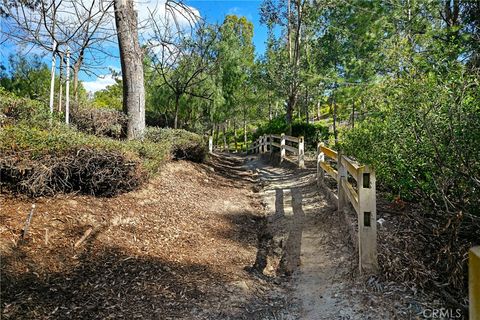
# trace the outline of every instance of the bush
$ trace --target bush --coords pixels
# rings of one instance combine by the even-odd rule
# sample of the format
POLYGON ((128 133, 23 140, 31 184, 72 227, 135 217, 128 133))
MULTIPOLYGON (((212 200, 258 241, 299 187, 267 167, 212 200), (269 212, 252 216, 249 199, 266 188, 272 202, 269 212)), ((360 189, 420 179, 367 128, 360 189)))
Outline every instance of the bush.
POLYGON ((0 127, 10 124, 14 124, 20 121, 31 123, 48 123, 49 117, 49 111, 47 105, 37 101, 26 98, 21 98, 12 93, 5 90, 4 88, 0 87, 0 127))
MULTIPOLYGON (((307 149, 316 148, 316 143, 318 142, 327 140, 329 137, 329 131, 328 127, 320 123, 312 124, 311 123, 307 124, 305 122, 296 120, 292 124, 292 136, 298 137, 299 135, 304 137, 307 149)), ((286 122, 285 117, 278 117, 260 126, 255 133, 254 138, 255 139, 262 135, 267 134, 279 134, 288 132, 288 126, 286 122)))
POLYGON ((121 141, 86 134, 62 125, 54 125, 48 130, 28 125, 24 123, 20 123, 14 126, 7 126, 0 130, 0 171, 2 184, 12 191, 34 196, 52 195, 59 192, 77 192, 94 195, 109 196, 135 189, 147 178, 157 172, 164 161, 171 157, 171 143, 165 141, 158 143, 147 141, 121 141))
POLYGON ((24 123, 14 126, 7 126, 0 131, 0 173, 2 177, 2 183, 12 191, 33 196, 50 196, 60 192, 75 192, 94 195, 109 196, 136 189, 146 176, 141 167, 141 158, 131 150, 135 149, 116 141, 90 136, 62 126, 54 126, 49 130, 28 126, 24 123))
POLYGON ((145 140, 157 143, 162 143, 168 141, 171 145, 171 154, 176 159, 183 159, 201 163, 205 159, 207 152, 206 144, 202 137, 194 133, 180 129, 173 129, 153 127, 150 127, 146 129, 145 140))
POLYGON ((469 212, 480 216, 480 194, 478 190, 480 175, 480 107, 479 103, 480 93, 478 79, 464 79, 460 75, 456 78, 450 74, 444 77, 440 75, 430 75, 422 78, 416 77, 394 80, 384 84, 386 92, 378 93, 385 104, 372 106, 372 111, 367 119, 359 123, 355 129, 345 133, 343 137, 343 147, 346 153, 354 156, 362 162, 371 164, 376 168, 377 176, 385 187, 404 198, 415 200, 427 200, 440 212, 469 212))
POLYGON ((84 107, 72 112, 72 122, 77 126, 78 130, 91 134, 119 138, 122 134, 122 129, 126 126, 128 118, 123 112, 114 109, 98 108, 100 109, 84 107))

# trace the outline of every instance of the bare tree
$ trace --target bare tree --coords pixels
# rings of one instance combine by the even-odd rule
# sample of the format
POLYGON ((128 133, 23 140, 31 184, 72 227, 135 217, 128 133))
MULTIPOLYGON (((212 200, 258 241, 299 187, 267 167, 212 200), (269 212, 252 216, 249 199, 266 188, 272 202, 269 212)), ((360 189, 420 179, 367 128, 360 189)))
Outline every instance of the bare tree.
POLYGON ((123 106, 124 112, 128 115, 127 134, 127 139, 137 139, 142 137, 145 129, 145 94, 143 64, 143 53, 139 44, 138 35, 137 15, 133 6, 133 0, 114 0, 115 17, 122 69, 123 82, 123 106))
POLYGON ((151 13, 151 21, 155 36, 148 42, 154 68, 163 81, 162 85, 166 85, 170 90, 175 104, 174 115, 174 128, 179 128, 179 118, 180 100, 184 95, 208 100, 212 100, 212 93, 207 86, 201 85, 208 80, 208 75, 214 65, 213 47, 217 37, 217 31, 207 26, 205 22, 188 7, 180 2, 172 1, 166 1, 165 17, 156 18, 154 13, 151 13), (179 23, 180 18, 188 23, 184 26, 179 23))
MULTIPOLYGON (((107 55, 108 53, 102 48, 102 44, 110 39, 114 32, 113 20, 111 9, 113 2, 102 0, 56 0, 48 1, 44 0, 36 1, 11 1, 4 4, 3 10, 10 22, 7 27, 1 31, 10 40, 22 47, 36 47, 52 53, 52 68, 55 63, 57 54, 65 55, 64 48, 67 46, 71 48, 73 64, 73 90, 75 105, 78 105, 79 72, 84 65, 85 54, 88 50, 107 55)), ((89 65, 97 68, 101 63, 89 65)))

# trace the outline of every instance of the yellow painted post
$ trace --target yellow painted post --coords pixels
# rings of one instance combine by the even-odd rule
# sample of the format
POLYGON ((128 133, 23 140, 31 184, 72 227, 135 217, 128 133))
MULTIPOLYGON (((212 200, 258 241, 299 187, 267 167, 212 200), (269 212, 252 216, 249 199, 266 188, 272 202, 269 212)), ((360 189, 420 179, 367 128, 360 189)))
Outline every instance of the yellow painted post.
POLYGON ((337 179, 337 184, 338 202, 337 209, 338 207, 338 212, 343 212, 344 208, 348 201, 348 199, 344 189, 343 184, 346 183, 347 179, 347 170, 343 164, 341 160, 342 159, 342 155, 341 151, 338 151, 337 158, 337 170, 338 174, 337 179))
POLYGON ((367 273, 374 272, 378 269, 377 250, 377 238, 376 215, 376 183, 375 172, 368 167, 370 166, 364 166, 358 170, 357 180, 358 200, 358 204, 359 212, 357 213, 358 217, 358 231, 359 263, 360 273, 367 273))
POLYGON ((469 255, 469 316, 470 320, 480 320, 480 246, 470 248, 469 255))

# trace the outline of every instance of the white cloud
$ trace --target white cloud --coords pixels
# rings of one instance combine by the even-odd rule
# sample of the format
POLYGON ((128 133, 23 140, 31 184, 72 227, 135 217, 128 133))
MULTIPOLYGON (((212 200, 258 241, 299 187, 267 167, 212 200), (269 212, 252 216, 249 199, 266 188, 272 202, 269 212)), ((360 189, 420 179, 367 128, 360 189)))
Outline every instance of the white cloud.
POLYGON ((105 89, 107 86, 115 84, 116 82, 112 75, 103 75, 98 77, 97 78, 97 79, 93 81, 83 81, 83 85, 86 91, 92 93, 105 89))

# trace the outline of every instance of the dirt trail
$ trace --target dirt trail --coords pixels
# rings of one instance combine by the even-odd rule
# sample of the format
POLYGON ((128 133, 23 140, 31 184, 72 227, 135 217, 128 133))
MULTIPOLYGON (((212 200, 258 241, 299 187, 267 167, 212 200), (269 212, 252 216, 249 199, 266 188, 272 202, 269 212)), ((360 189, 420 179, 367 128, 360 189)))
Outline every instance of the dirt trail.
POLYGON ((33 201, 0 194, 0 248, 1 277, 0 319, 209 319, 248 319, 255 320, 286 319, 390 319, 376 310, 369 309, 370 302, 363 298, 362 289, 351 284, 354 257, 341 221, 315 187, 313 170, 300 170, 282 166, 273 166, 256 157, 245 157, 225 154, 212 156, 207 164, 197 164, 181 161, 166 164, 159 175, 139 190, 110 198, 68 195, 37 199, 35 212, 27 240, 21 240, 21 229, 33 201), (76 243, 86 235, 86 239, 80 246, 76 243))
POLYGON ((352 277, 355 272, 354 267, 355 256, 352 248, 347 239, 347 231, 344 223, 334 208, 316 188, 315 171, 311 169, 298 170, 291 166, 273 166, 257 157, 249 157, 246 166, 257 172, 259 183, 262 187, 261 194, 266 205, 266 215, 267 219, 266 234, 274 251, 280 247, 281 255, 276 265, 272 262, 267 263, 266 273, 276 268, 277 275, 283 274, 292 275, 290 282, 292 291, 289 299, 293 302, 289 307, 288 316, 295 319, 384 319, 389 318, 383 311, 369 307, 368 297, 362 295, 363 289, 353 284, 352 277))

